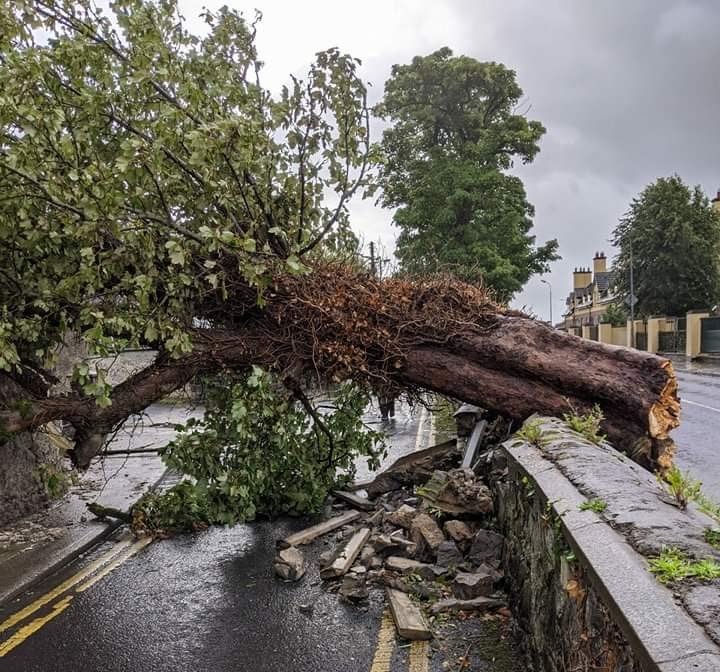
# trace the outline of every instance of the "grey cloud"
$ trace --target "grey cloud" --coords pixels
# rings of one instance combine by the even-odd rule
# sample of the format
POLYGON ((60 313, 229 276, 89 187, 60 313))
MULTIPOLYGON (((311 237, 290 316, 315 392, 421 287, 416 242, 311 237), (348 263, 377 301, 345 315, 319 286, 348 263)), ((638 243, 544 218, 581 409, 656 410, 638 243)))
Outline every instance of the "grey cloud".
MULTIPOLYGON (((534 164, 516 167, 536 208, 535 232, 539 241, 558 237, 563 260, 555 264, 549 278, 554 290, 554 318, 559 316, 573 266, 588 265, 596 249, 613 253, 606 241, 633 196, 655 178, 677 172, 688 182, 714 193, 720 182, 720 168, 717 126, 720 122, 720 6, 716 0, 447 0, 367 0, 363 4, 322 1, 288 3, 284 0, 252 0, 236 3, 250 11, 256 5, 266 14, 260 33, 261 56, 268 64, 268 77, 276 84, 289 72, 302 73, 315 51, 336 45, 364 60, 363 75, 374 84, 371 95, 378 98, 392 65, 443 46, 480 59, 500 61, 515 69, 530 106, 530 116, 543 122, 548 130, 534 164)), ((367 238, 392 242, 391 213, 376 210, 366 201, 352 205, 355 225, 367 238)), ((547 318, 548 287, 533 279, 517 300, 547 318)), ((192 16, 208 0, 185 0, 186 16, 192 16)))

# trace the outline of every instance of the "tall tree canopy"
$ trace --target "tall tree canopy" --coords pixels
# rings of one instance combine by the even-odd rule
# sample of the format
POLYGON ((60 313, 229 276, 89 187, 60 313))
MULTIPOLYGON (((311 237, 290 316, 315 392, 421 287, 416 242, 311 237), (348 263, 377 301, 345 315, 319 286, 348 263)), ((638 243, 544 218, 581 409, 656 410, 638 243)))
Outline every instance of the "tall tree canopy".
MULTIPOLYGON (((380 390, 431 389, 522 419, 534 411, 558 414, 602 405, 606 433, 651 465, 667 452, 667 432, 678 423, 674 379, 660 359, 633 353, 619 363, 598 344, 579 341, 498 306, 482 288, 447 278, 378 280, 329 258, 328 236, 348 237, 347 202, 364 185, 370 153, 366 90, 356 71, 358 61, 333 49, 318 54, 305 79, 294 80, 275 97, 261 86, 254 25, 230 9, 204 13, 207 29, 201 38, 186 31, 175 0, 114 0, 107 15, 90 0, 13 0, 0 5, 0 370, 0 431, 3 437, 63 418, 75 427, 73 458, 81 468, 100 450, 103 434, 199 374, 255 375, 255 366, 271 372, 288 390, 275 407, 299 402, 314 421, 306 426, 330 465, 347 451, 336 444, 302 392, 306 381, 350 381, 380 390), (153 363, 112 388, 78 356, 73 389, 58 393, 48 368, 60 343, 74 334, 93 352, 112 355, 131 345, 157 350, 153 363)), ((430 222, 457 221, 457 233, 444 233, 459 249, 464 228, 490 261, 484 272, 505 297, 553 255, 554 243, 534 249, 522 185, 504 172, 515 157, 531 160, 543 128, 511 112, 521 95, 512 74, 501 66, 477 64, 444 51, 429 59, 448 75, 422 86, 401 87, 425 61, 395 71, 384 106, 399 125, 385 140, 403 151, 387 154, 386 199, 418 214, 421 179, 442 183, 434 191, 443 208, 424 200, 430 222), (406 107, 422 113, 418 122, 405 115, 403 99, 426 90, 426 102, 406 107), (441 88, 448 87, 451 115, 439 115, 441 88), (443 179, 451 189, 451 200, 443 198, 443 179), (408 173, 391 177, 394 164, 408 173)), ((256 402, 228 399, 224 416, 207 424, 201 441, 223 461, 215 435, 247 437, 241 415, 256 402)), ((349 420, 342 413, 333 421, 352 434, 359 400, 348 398, 349 420)), ((179 447, 195 450, 195 438, 179 447)), ((243 450, 232 456, 242 465, 243 450)))
POLYGON ((636 313, 640 315, 666 315, 683 316, 688 310, 712 307, 720 297, 720 219, 711 207, 700 187, 689 188, 678 175, 666 178, 661 178, 646 187, 632 203, 613 233, 613 243, 619 250, 614 262, 616 290, 620 297, 627 298, 630 294, 630 268, 632 259, 634 291, 637 298, 636 313))
POLYGON ((410 65, 394 66, 377 112, 393 123, 383 134, 384 165, 382 171, 383 204, 397 209, 394 220, 401 231, 396 250, 403 270, 415 273, 447 271, 465 280, 483 280, 504 301, 520 290, 532 274, 546 271, 548 262, 557 258, 557 244, 554 240, 537 247, 531 234, 533 209, 528 202, 521 179, 506 173, 515 160, 531 162, 539 150, 538 141, 546 130, 538 121, 531 121, 516 111, 523 94, 513 71, 498 63, 483 63, 465 56, 454 57, 450 49, 444 48, 425 57, 415 57, 410 65))

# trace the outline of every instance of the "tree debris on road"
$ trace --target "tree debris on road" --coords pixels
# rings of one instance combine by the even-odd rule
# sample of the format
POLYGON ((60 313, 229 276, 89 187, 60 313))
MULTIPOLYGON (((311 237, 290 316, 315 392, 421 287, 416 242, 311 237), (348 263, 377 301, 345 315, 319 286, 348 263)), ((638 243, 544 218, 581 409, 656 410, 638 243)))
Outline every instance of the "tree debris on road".
MULTIPOLYGON (((493 500, 483 478, 470 469, 458 469, 462 456, 452 440, 399 459, 387 472, 376 477, 368 489, 375 497, 371 502, 356 494, 348 498, 346 492, 334 493, 333 508, 354 505, 358 501, 370 503, 373 510, 351 510, 288 537, 277 544, 284 547, 310 543, 335 530, 335 535, 323 541, 328 547, 319 554, 319 574, 324 588, 351 603, 363 603, 373 590, 384 590, 400 637, 408 639, 427 639, 432 637, 430 622, 439 613, 495 611, 508 605, 500 586, 504 577, 501 566, 504 537, 492 528, 493 500)), ((287 564, 279 563, 279 577, 286 578, 287 564)))

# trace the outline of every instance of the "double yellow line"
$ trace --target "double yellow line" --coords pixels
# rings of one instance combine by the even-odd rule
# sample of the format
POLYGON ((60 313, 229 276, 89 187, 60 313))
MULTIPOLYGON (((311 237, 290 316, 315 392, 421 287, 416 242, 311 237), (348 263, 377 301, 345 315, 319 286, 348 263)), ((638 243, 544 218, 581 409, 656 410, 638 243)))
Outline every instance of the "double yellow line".
MULTIPOLYGON (((392 661, 396 640, 394 623, 390 612, 386 609, 383 614, 379 631, 377 644, 369 672, 391 672, 392 661)), ((425 641, 411 641, 408 659, 408 672, 428 672, 429 666, 429 643, 425 641)))
POLYGON ((49 613, 36 618, 20 628, 6 640, 0 643, 0 659, 61 613, 69 606, 75 594, 84 592, 150 543, 153 538, 147 537, 134 542, 129 538, 123 538, 108 551, 59 585, 9 617, 0 624, 0 635, 26 620, 46 605, 69 591, 73 592, 53 604, 49 613))

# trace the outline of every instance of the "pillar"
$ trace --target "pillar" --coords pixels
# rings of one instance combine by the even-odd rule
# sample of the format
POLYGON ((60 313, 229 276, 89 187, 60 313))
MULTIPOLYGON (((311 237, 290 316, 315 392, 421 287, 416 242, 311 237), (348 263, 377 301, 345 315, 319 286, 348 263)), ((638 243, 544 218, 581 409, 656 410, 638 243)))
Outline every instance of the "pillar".
POLYGON ((698 356, 701 351, 701 319, 709 316, 709 312, 705 311, 692 311, 687 313, 686 318, 686 356, 690 358, 698 356))
POLYGON ((665 322, 665 318, 656 318, 649 318, 647 322, 647 351, 651 353, 657 353, 659 350, 659 335, 661 326, 661 322, 665 322))
POLYGON ((612 344, 612 328, 613 330, 612 324, 608 323, 602 323, 598 325, 598 341, 601 343, 612 344))

